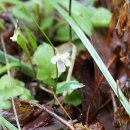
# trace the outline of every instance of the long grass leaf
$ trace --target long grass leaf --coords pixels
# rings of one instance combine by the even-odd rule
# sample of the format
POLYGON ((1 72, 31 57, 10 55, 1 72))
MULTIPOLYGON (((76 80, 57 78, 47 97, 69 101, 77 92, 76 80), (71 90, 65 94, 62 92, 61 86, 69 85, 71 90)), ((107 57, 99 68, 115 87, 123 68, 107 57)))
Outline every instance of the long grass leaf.
MULTIPOLYGON (((19 70, 26 75, 31 77, 35 77, 35 74, 31 66, 30 65, 23 62, 21 61, 20 63, 20 60, 10 55, 7 55, 9 62, 12 63, 20 64, 20 66, 18 66, 19 70)), ((6 64, 6 61, 5 60, 3 51, 0 51, 0 63, 6 64)))
POLYGON ((11 68, 20 66, 20 64, 18 63, 11 63, 7 64, 4 66, 0 68, 0 75, 6 72, 7 72, 7 70, 11 68))
POLYGON ((0 115, 0 125, 2 125, 3 127, 3 125, 9 129, 10 130, 19 130, 9 122, 4 118, 0 115))

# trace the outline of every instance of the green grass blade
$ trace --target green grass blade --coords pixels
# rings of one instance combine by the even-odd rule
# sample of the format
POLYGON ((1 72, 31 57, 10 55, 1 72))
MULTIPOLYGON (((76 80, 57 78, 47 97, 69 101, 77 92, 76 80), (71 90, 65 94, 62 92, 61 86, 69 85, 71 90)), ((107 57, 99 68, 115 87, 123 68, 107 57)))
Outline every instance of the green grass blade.
POLYGON ((17 39, 17 43, 22 49, 26 55, 29 61, 30 60, 31 60, 30 52, 27 45, 28 45, 28 43, 23 34, 22 33, 20 34, 19 35, 17 39))
MULTIPOLYGON (((35 77, 34 71, 33 70, 31 66, 30 65, 23 62, 21 61, 20 63, 20 60, 10 55, 7 55, 8 59, 10 63, 17 63, 21 65, 18 67, 20 71, 26 75, 31 77, 35 77)), ((6 61, 5 60, 3 51, 0 51, 0 63, 6 64, 6 61)))
POLYGON ((7 70, 11 68, 20 66, 20 64, 18 63, 11 63, 7 64, 4 66, 0 68, 0 75, 6 72, 7 72, 7 70))
POLYGON ((26 35, 30 44, 32 45, 30 46, 34 49, 32 50, 36 50, 37 46, 37 43, 33 34, 29 28, 25 25, 24 24, 24 29, 26 33, 26 35))
POLYGON ((10 130, 19 130, 9 122, 4 118, 0 115, 0 125, 2 125, 3 127, 3 125, 9 129, 10 130))
POLYGON ((65 19, 70 25, 75 32, 78 36, 87 49, 88 51, 91 55, 99 68, 108 82, 111 87, 118 98, 118 93, 119 95, 119 99, 122 104, 124 108, 130 117, 130 106, 129 102, 128 102, 120 89, 119 88, 117 93, 117 85, 115 81, 112 76, 108 70, 100 57, 88 39, 83 32, 75 22, 68 14, 68 12, 67 12, 59 5, 57 0, 53 1, 52 0, 48 0, 51 5, 60 13, 63 18, 65 18, 65 19))

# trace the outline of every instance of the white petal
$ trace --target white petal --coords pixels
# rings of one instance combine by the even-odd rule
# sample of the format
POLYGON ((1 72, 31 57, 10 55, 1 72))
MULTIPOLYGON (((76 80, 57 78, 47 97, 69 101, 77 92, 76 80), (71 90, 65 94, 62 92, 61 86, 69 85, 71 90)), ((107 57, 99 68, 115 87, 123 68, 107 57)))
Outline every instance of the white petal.
POLYGON ((17 36, 13 36, 9 38, 14 42, 18 41, 17 40, 17 36))
POLYGON ((56 64, 59 59, 57 56, 53 56, 51 59, 51 63, 56 64))
POLYGON ((9 38, 14 42, 18 41, 17 40, 17 38, 20 33, 20 31, 19 30, 15 30, 13 36, 9 38))
POLYGON ((64 62, 67 67, 71 66, 71 64, 70 60, 66 59, 65 61, 64 59, 64 62))
POLYGON ((57 63, 58 72, 63 73, 61 72, 65 72, 66 68, 64 63, 65 62, 59 61, 57 63))
POLYGON ((66 52, 60 55, 61 59, 67 59, 69 56, 70 55, 69 52, 66 52))

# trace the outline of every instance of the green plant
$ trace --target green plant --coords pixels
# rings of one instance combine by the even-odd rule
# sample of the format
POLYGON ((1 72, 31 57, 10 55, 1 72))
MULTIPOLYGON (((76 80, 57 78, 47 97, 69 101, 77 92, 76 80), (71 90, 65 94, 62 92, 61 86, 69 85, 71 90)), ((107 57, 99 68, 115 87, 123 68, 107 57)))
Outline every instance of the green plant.
POLYGON ((20 81, 13 78, 11 78, 12 86, 10 87, 7 81, 8 81, 8 77, 9 76, 5 75, 1 77, 0 80, 1 87, 0 88, 0 99, 1 105, 0 103, 0 108, 8 109, 11 105, 9 100, 11 97, 15 97, 19 96, 21 99, 25 100, 29 100, 33 99, 29 90, 25 88, 25 87, 24 83, 20 81))
POLYGON ((70 93, 77 89, 82 88, 84 85, 83 84, 78 82, 79 81, 73 80, 75 81, 64 81, 60 83, 57 84, 57 89, 56 94, 61 94, 65 91, 69 92, 70 93))
POLYGON ((33 61, 34 59, 34 62, 37 66, 37 79, 44 82, 45 83, 49 85, 50 85, 54 86, 56 77, 57 77, 56 67, 57 66, 51 63, 51 59, 54 55, 54 53, 53 49, 49 44, 45 43, 43 43, 43 44, 39 46, 34 54, 33 61))
MULTIPOLYGON (((19 6, 14 7, 13 15, 18 18, 26 21, 24 27, 23 26, 24 32, 20 31, 19 35, 18 36, 17 42, 21 48, 22 48, 25 53, 27 57, 31 62, 32 63, 29 49, 31 49, 30 46, 32 47, 35 52, 36 49, 36 51, 33 58, 34 63, 37 65, 36 70, 37 71, 36 78, 49 86, 54 86, 56 81, 57 76, 56 71, 56 65, 53 65, 50 61, 52 57, 53 55, 54 57, 54 47, 51 42, 50 40, 44 32, 45 29, 53 25, 54 18, 52 14, 52 10, 53 12, 54 10, 48 2, 49 1, 44 1, 45 5, 44 7, 45 11, 45 15, 44 13, 45 18, 42 20, 37 17, 40 15, 40 10, 43 9, 43 4, 42 6, 39 2, 34 5, 34 2, 30 1, 23 3, 22 2, 20 6, 19 7, 20 1, 15 1, 17 2, 10 1, 11 5, 12 4, 17 5, 19 6), (28 27, 26 24, 34 22, 36 27, 41 31, 46 38, 50 45, 46 44, 45 43, 37 48, 36 38, 35 40, 33 33, 31 32, 33 27, 28 27), (48 24, 46 26, 45 22, 46 23, 48 24), (43 56, 43 57, 40 56, 44 55, 43 56)), ((86 34, 91 35, 94 27, 107 27, 109 23, 111 16, 110 12, 107 10, 103 8, 97 9, 93 7, 89 7, 89 9, 86 8, 77 2, 73 0, 72 16, 75 20, 77 24, 81 27, 86 34), (101 16, 99 16, 100 10, 104 12, 101 16), (103 21, 104 16, 108 18, 104 20, 103 21), (95 20, 95 15, 98 20, 95 20)), ((68 28, 66 28, 67 24, 64 19, 60 19, 61 23, 60 24, 55 26, 53 32, 56 28, 57 32, 56 38, 62 41, 67 40, 69 40, 69 37, 68 28), (60 32, 64 32, 63 34, 60 32)), ((61 1, 58 2, 67 9, 68 9, 68 2, 67 2, 63 0, 61 1)), ((25 69, 25 64, 20 64, 21 67, 25 69)), ((70 83, 65 83, 68 84, 68 89, 71 89, 70 84, 70 83)), ((74 34, 73 35, 74 39, 75 39, 79 38, 74 34)), ((74 82, 70 82, 74 86, 72 87, 76 86, 74 82)), ((77 82, 77 86, 80 88, 81 87, 77 82)), ((28 74, 28 75, 33 77, 33 75, 28 74)), ((31 68, 31 74, 32 72, 33 68, 32 70, 31 68)), ((26 73, 24 69, 23 71, 25 73, 26 73)), ((8 2, 9 2, 9 1, 5 1, 8 2)))
POLYGON ((28 42, 31 46, 30 49, 32 46, 33 51, 34 50, 37 48, 37 44, 36 39, 34 35, 29 28, 25 25, 24 24, 25 33, 27 37, 28 41, 28 42))
POLYGON ((62 94, 65 92, 67 92, 67 94, 65 98, 64 103, 71 105, 76 106, 80 105, 82 103, 81 94, 79 90, 80 89, 84 87, 84 85, 83 84, 78 82, 79 81, 74 80, 72 81, 64 81, 60 83, 57 84, 57 88, 56 93, 57 95, 62 94))
POLYGON ((129 102, 128 102, 120 89, 119 88, 117 92, 117 85, 115 81, 106 67, 98 54, 88 39, 83 32, 75 22, 72 17, 70 17, 66 11, 59 5, 60 0, 55 0, 55 2, 50 0, 49 1, 52 6, 53 7, 60 13, 62 17, 64 17, 66 21, 67 21, 78 36, 82 42, 85 46, 88 51, 91 55, 99 68, 110 85, 116 95, 122 104, 124 108, 128 114, 129 116, 130 114, 130 106, 129 102), (119 93, 119 97, 118 95, 119 93))
POLYGON ((81 92, 78 90, 76 90, 68 94, 67 95, 65 98, 64 103, 68 104, 69 105, 77 106, 81 104, 82 103, 81 92))
MULTIPOLYGON (((94 28, 108 27, 111 19, 111 13, 107 9, 103 8, 98 8, 92 7, 93 0, 88 0, 87 3, 88 5, 86 7, 77 2, 73 0, 72 5, 72 16, 69 16, 68 13, 69 1, 63 0, 39 0, 39 2, 35 1, 35 0, 23 2, 20 0, 1 0, 3 3, 0 3, 0 11, 5 13, 6 9, 5 3, 10 3, 13 7, 13 13, 14 17, 20 20, 20 24, 23 24, 20 28, 17 40, 18 45, 21 47, 27 58, 30 62, 30 64, 24 63, 26 62, 21 61, 10 55, 6 55, 9 60, 9 64, 6 64, 4 57, 3 51, 0 51, 0 62, 7 65, 0 67, 0 75, 4 74, 8 69, 13 68, 17 69, 27 75, 34 78, 49 87, 48 89, 56 88, 55 94, 58 96, 62 95, 67 92, 64 103, 69 104, 76 106, 82 103, 81 97, 80 88, 84 87, 84 85, 75 80, 65 81, 66 73, 62 73, 62 75, 57 73, 57 63, 52 65, 51 61, 52 57, 57 56, 55 52, 56 52, 55 47, 49 38, 52 38, 54 42, 58 40, 58 44, 64 41, 69 41, 70 39, 68 26, 68 22, 73 30, 72 33, 72 39, 75 43, 79 45, 81 49, 85 46, 95 61, 100 69, 113 90, 117 96, 127 112, 130 116, 130 105, 119 88, 117 92, 117 85, 113 78, 105 66, 98 54, 93 47, 90 42, 85 35, 91 36, 94 28), (63 18, 58 17, 53 13, 55 8, 61 14, 63 18), (84 46, 80 46, 79 38, 84 45, 84 46), (41 38, 41 34, 43 34, 45 38, 41 38), (34 70, 36 70, 36 78, 35 74, 34 70), (34 68, 33 62, 36 66, 34 68), (34 54, 32 59, 32 53, 34 54), (44 2, 44 4, 41 3, 44 2)), ((12 86, 9 87, 8 82, 8 75, 3 75, 0 79, 0 102, 1 100, 0 108, 8 109, 11 105, 9 99, 12 97, 18 97, 22 99, 29 100, 33 99, 31 95, 29 90, 25 88, 25 84, 17 79, 11 78, 12 86)), ((15 127, 1 116, 0 117, 0 125, 5 129, 7 128, 13 130, 18 130, 15 127)), ((4 22, 0 22, 0 29, 5 32, 6 28, 4 22)), ((62 57, 58 58, 64 63, 62 57)), ((69 58, 72 59, 71 55, 69 58)))

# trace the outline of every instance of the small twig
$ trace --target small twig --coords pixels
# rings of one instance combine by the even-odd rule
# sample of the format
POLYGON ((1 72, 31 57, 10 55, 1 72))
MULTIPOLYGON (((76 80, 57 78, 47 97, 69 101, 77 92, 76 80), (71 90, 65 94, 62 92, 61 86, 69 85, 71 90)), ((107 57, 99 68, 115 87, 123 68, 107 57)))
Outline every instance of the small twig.
POLYGON ((75 130, 73 126, 71 125, 65 120, 53 112, 48 109, 48 108, 43 105, 40 105, 40 104, 29 101, 23 101, 26 102, 32 105, 36 106, 41 109, 42 109, 53 117, 66 126, 71 130, 75 130))
MULTIPOLYGON (((116 54, 115 56, 114 54, 109 62, 108 61, 107 68, 109 69, 114 62, 117 58, 116 54)), ((100 86, 101 83, 104 78, 104 76, 102 75, 99 80, 98 86, 100 86)))
POLYGON ((112 90, 111 93, 112 100, 113 106, 113 110, 115 114, 117 111, 117 106, 115 96, 112 90))
MULTIPOLYGON (((97 91, 100 86, 101 83, 104 78, 103 73, 100 78, 97 86, 94 91, 92 98, 93 101, 93 99, 94 95, 97 91)), ((114 54, 109 62, 108 61, 107 68, 109 69, 116 59, 118 57, 115 55, 114 54)), ((111 101, 111 98, 112 97, 108 98, 106 102, 102 104, 98 110, 98 111, 102 109, 111 101)), ((97 112, 96 111, 96 113, 97 113, 97 112)))
POLYGON ((117 85, 117 97, 120 98, 119 91, 119 80, 116 81, 117 85))
POLYGON ((102 104, 98 110, 98 111, 102 109, 110 102, 112 98, 110 97, 105 101, 106 102, 102 104))
MULTIPOLYGON (((117 56, 115 55, 112 56, 111 60, 108 62, 107 67, 109 69, 114 62, 116 60, 117 56)), ((95 94, 100 86, 101 83, 104 78, 104 75, 102 74, 100 78, 97 87, 95 89, 93 93, 93 95, 95 95, 95 94)), ((91 96, 94 97, 94 96, 91 96)), ((93 98, 92 99, 93 99, 93 98)))
MULTIPOLYGON (((11 100, 12 104, 15 117, 17 125, 19 130, 21 130, 20 124, 18 118, 15 105, 13 97, 11 97, 11 100)), ((7 59, 7 54, 4 41, 2 34, 1 37, 1 42, 4 53, 5 60, 7 65, 9 64, 8 57, 7 59)), ((9 67, 7 71, 8 77, 9 86, 12 87, 12 83, 11 78, 10 68, 9 67)))
POLYGON ((69 119, 72 120, 71 118, 62 105, 57 97, 54 92, 46 88, 40 84, 40 88, 44 91, 52 95, 53 95, 53 96, 55 100, 58 104, 58 106, 59 104, 61 108, 69 119))
POLYGON ((115 96, 112 90, 111 92, 112 101, 113 107, 114 117, 114 121, 116 121, 117 106, 115 96))
MULTIPOLYGON (((55 84, 53 88, 53 91, 56 93, 58 81, 58 73, 57 62, 56 65, 56 77, 55 84)), ((56 50, 55 53, 56 55, 56 50)))
MULTIPOLYGON (((73 70, 76 57, 77 50, 76 46, 72 43, 67 43, 71 45, 72 54, 71 61, 71 67, 70 65, 69 69, 66 81, 70 81, 72 74, 73 70)), ((65 97, 67 93, 66 90, 63 94, 64 98, 65 97)))
POLYGON ((72 50, 72 54, 71 61, 71 67, 70 65, 69 69, 66 81, 70 81, 72 74, 72 72, 73 70, 76 57, 77 50, 76 46, 72 43, 68 43, 71 44, 72 48, 71 46, 72 50))
POLYGON ((72 121, 71 117, 69 115, 60 102, 54 92, 53 93, 54 98, 60 106, 61 108, 70 120, 72 121))
POLYGON ((108 98, 108 100, 102 105, 101 106, 98 110, 98 111, 102 109, 112 100, 113 108, 114 116, 114 120, 116 120, 117 106, 115 96, 112 90, 111 91, 111 96, 112 97, 108 98))
POLYGON ((88 122, 90 109, 91 106, 89 104, 87 112, 87 117, 86 122, 88 126, 88 122))
POLYGON ((50 90, 46 88, 41 84, 39 84, 40 89, 41 89, 46 92, 53 95, 53 92, 50 90))

